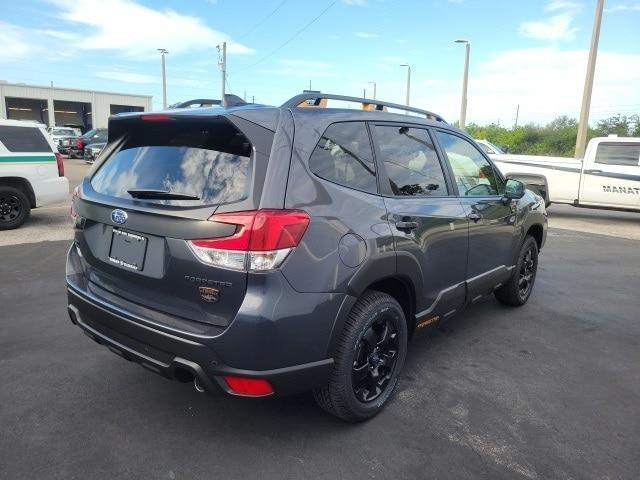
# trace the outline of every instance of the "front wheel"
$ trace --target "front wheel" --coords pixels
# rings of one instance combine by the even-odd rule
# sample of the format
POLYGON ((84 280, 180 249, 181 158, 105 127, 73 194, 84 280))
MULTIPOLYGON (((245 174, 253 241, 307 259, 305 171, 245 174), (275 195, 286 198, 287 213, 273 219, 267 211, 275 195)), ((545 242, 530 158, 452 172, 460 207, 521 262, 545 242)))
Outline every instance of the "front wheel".
POLYGON ((496 297, 501 303, 512 306, 520 306, 525 304, 531 295, 537 272, 538 260, 538 249, 537 242, 532 236, 528 235, 523 242, 515 269, 514 273, 507 283, 496 289, 494 293, 496 297))
POLYGON ((345 325, 334 356, 334 366, 329 383, 325 387, 314 390, 314 396, 318 405, 328 412, 346 421, 353 422, 362 421, 374 416, 382 410, 392 396, 397 386, 399 374, 404 364, 407 348, 407 326, 402 308, 394 298, 387 294, 375 291, 368 291, 357 302, 350 313, 345 325))

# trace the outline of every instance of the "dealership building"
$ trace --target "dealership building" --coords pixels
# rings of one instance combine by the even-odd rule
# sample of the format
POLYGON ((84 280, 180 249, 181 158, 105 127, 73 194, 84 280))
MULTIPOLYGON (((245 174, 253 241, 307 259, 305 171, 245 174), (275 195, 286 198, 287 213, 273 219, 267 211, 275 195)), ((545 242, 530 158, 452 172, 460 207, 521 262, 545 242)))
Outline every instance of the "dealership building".
POLYGON ((71 125, 80 127, 84 131, 93 128, 107 128, 109 115, 125 112, 135 112, 150 111, 152 107, 152 96, 73 89, 50 86, 38 86, 0 81, 0 119, 32 120, 51 126, 71 125))

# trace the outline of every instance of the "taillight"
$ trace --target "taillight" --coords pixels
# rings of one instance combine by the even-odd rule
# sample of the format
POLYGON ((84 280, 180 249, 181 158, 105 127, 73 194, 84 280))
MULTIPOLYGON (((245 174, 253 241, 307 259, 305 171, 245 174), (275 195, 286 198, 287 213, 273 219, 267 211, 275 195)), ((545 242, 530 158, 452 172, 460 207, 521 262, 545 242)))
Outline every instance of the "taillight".
POLYGON ((267 380, 261 379, 230 376, 224 376, 223 378, 231 391, 235 394, 245 396, 259 397, 274 394, 273 388, 267 380))
POLYGON ((84 141, 79 138, 76 141, 76 148, 79 149, 83 149, 85 145, 84 141))
POLYGON ((57 166, 59 178, 64 176, 64 161, 61 153, 55 152, 55 155, 57 166))
POLYGON ((289 254, 300 242, 310 221, 309 215, 305 211, 264 209, 263 210, 232 213, 215 214, 208 220, 216 222, 235 225, 235 231, 231 236, 208 239, 200 239, 188 241, 189 246, 198 258, 205 263, 216 266, 237 270, 264 271, 276 269, 282 264, 289 254))

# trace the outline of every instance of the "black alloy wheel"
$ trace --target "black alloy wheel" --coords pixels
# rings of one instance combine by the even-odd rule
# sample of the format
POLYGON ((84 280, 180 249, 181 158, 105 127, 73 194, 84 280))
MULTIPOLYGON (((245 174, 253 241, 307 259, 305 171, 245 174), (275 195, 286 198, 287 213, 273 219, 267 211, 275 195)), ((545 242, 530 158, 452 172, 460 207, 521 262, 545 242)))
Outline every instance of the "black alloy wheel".
POLYGON ((509 280, 494 291, 494 294, 498 301, 506 305, 515 306, 521 306, 525 304, 531 295, 536 277, 538 262, 538 245, 535 239, 531 236, 527 235, 524 240, 512 275, 509 280))
POLYGON ((397 326, 388 315, 376 320, 362 335, 358 343, 352 370, 352 382, 354 394, 359 401, 365 403, 371 402, 379 398, 388 386, 392 377, 398 357, 399 341, 397 326))
POLYGON ((20 199, 15 195, 7 192, 3 192, 0 197, 0 222, 6 223, 10 223, 14 221, 21 215, 22 211, 22 205, 20 199))
POLYGON ((26 195, 21 189, 10 186, 0 186, 0 230, 7 230, 17 228, 23 224, 29 216, 31 207, 30 203, 26 195))

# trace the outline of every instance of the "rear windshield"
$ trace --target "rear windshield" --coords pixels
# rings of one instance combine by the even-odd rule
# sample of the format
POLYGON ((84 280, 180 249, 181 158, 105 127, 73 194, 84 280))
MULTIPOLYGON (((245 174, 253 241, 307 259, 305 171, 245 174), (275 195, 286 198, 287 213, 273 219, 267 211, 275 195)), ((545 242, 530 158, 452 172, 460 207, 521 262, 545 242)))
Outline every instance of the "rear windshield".
POLYGON ((185 206, 214 205, 239 201, 247 197, 250 180, 252 147, 248 139, 225 118, 218 117, 205 122, 199 121, 140 122, 131 127, 118 150, 105 159, 91 180, 91 184, 96 192, 113 197, 133 199, 128 190, 157 190, 197 197, 193 200, 175 199, 145 199, 141 201, 164 205, 185 206))

